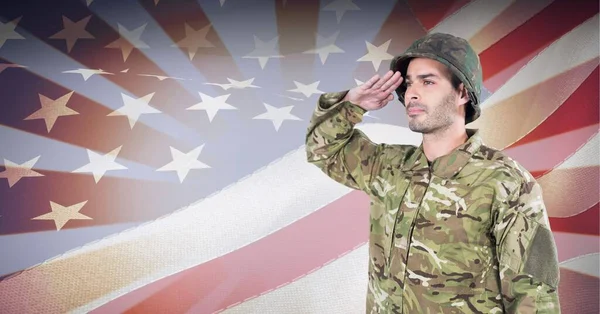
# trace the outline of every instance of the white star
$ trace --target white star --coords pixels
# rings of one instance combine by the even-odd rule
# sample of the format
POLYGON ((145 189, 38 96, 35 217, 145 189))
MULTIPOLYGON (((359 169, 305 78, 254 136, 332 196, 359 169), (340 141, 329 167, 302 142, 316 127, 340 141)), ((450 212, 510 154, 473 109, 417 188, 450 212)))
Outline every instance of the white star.
POLYGON ((166 80, 167 79, 180 80, 184 80, 186 79, 176 77, 164 76, 159 75, 145 74, 138 74, 138 76, 153 77, 157 78, 160 81, 166 80))
POLYGON ((71 91, 55 100, 53 100, 41 94, 38 93, 41 105, 41 108, 24 119, 27 120, 44 119, 48 132, 50 132, 59 117, 63 116, 78 115, 79 113, 71 108, 67 107, 67 104, 74 92, 75 91, 71 91))
POLYGON ((271 120, 274 126, 276 131, 278 131, 282 124, 284 120, 296 120, 299 121, 303 120, 289 112, 293 109, 293 106, 289 106, 278 108, 271 106, 266 103, 262 103, 265 105, 267 112, 256 116, 253 119, 271 120))
POLYGON ((71 21, 68 17, 63 16, 63 23, 64 29, 49 37, 49 38, 54 39, 65 39, 67 46, 67 51, 70 52, 78 39, 94 39, 95 37, 85 30, 85 26, 86 27, 91 17, 91 15, 76 22, 71 21))
POLYGON ((182 183, 188 174, 191 169, 199 169, 212 168, 198 160, 198 158, 204 146, 204 144, 200 146, 187 153, 184 153, 170 146, 171 153, 173 160, 155 171, 176 171, 179 179, 180 183, 182 183))
POLYGON ((89 7, 94 0, 86 0, 86 3, 88 7, 89 7))
POLYGON ((380 65, 383 60, 391 60, 394 56, 388 53, 387 50, 389 47, 391 40, 391 38, 383 44, 377 47, 370 43, 366 42, 368 53, 361 57, 356 61, 371 61, 376 71, 379 69, 380 65))
POLYGON ((127 116, 131 130, 138 120, 141 114, 161 113, 162 112, 151 106, 149 104, 154 94, 155 93, 151 93, 140 98, 133 98, 125 94, 121 93, 124 105, 118 109, 108 114, 107 116, 127 116))
POLYGON ((355 78, 356 79, 354 79, 357 86, 359 86, 363 84, 364 84, 364 82, 359 80, 355 78))
POLYGON ((0 178, 6 178, 8 181, 9 187, 13 186, 23 178, 28 177, 39 177, 44 175, 32 170, 31 170, 41 156, 38 156, 20 165, 4 158, 4 165, 6 169, 0 173, 0 178))
POLYGON ((226 103, 226 101, 230 94, 223 95, 216 97, 212 97, 203 93, 199 92, 199 94, 203 101, 192 106, 187 108, 186 110, 206 110, 210 123, 213 119, 215 117, 219 110, 236 110, 237 108, 231 105, 226 103))
POLYGON ((192 60, 199 48, 209 48, 216 47, 206 39, 207 34, 211 27, 210 24, 206 26, 199 30, 195 30, 185 22, 185 32, 186 36, 181 40, 175 44, 171 45, 174 47, 187 48, 190 61, 192 60))
POLYGON ((96 74, 103 75, 101 74, 110 75, 115 75, 112 73, 106 72, 101 69, 81 69, 80 67, 80 69, 64 71, 61 73, 70 73, 83 75, 82 76, 85 82, 86 81, 92 76, 96 74))
POLYGON ((287 95, 277 94, 275 95, 283 97, 293 100, 298 101, 302 101, 305 99, 293 97, 287 95))
POLYGON ((263 69, 270 58, 284 58, 277 51, 278 40, 279 36, 274 37, 274 38, 267 42, 264 42, 254 35, 254 39, 255 49, 251 53, 241 58, 251 58, 258 59, 261 69, 263 69))
POLYGON ((48 213, 32 218, 32 220, 54 220, 57 231, 59 231, 68 221, 73 219, 84 220, 89 220, 93 218, 91 218, 83 214, 79 213, 82 208, 87 202, 87 201, 82 202, 77 204, 66 207, 51 201, 50 202, 52 211, 48 213))
POLYGON ((120 24, 118 24, 120 38, 109 44, 104 48, 119 48, 121 49, 124 61, 126 61, 134 47, 139 49, 143 48, 150 48, 147 44, 140 39, 141 35, 145 28, 147 24, 145 24, 132 31, 130 31, 120 24))
POLYGON ((223 6, 226 0, 219 0, 221 8, 223 6))
POLYGON ((338 23, 340 22, 342 18, 346 11, 355 11, 360 10, 360 8, 350 0, 336 0, 334 1, 323 8, 321 9, 324 11, 335 11, 336 13, 336 18, 338 23))
POLYGON ((25 38, 16 32, 15 29, 17 25, 20 21, 21 17, 19 17, 5 24, 1 22, 0 23, 0 48, 2 47, 7 40, 12 39, 26 39, 25 38))
POLYGON ((22 65, 16 64, 11 64, 4 63, 0 64, 0 73, 1 73, 8 68, 27 68, 27 67, 22 65))
POLYGON ((95 182, 98 183, 99 181, 107 171, 116 170, 129 169, 124 166, 116 162, 115 161, 120 150, 122 146, 119 147, 110 152, 105 155, 101 155, 91 150, 87 149, 88 155, 90 161, 91 162, 71 172, 75 173, 89 172, 93 173, 95 182))
POLYGON ((309 50, 302 52, 305 54, 318 54, 323 65, 326 62, 327 58, 330 53, 344 53, 344 50, 343 50, 334 44, 339 34, 339 31, 329 37, 323 37, 317 33, 317 42, 316 46, 319 48, 309 50))
POLYGON ((261 87, 251 84, 254 80, 254 78, 249 79, 244 81, 238 81, 228 78, 226 79, 231 83, 203 83, 206 85, 215 85, 227 90, 231 88, 237 89, 254 88, 259 88, 261 87))
POLYGON ((311 84, 307 85, 305 85, 299 82, 295 81, 293 81, 297 88, 295 89, 287 90, 291 92, 296 92, 304 94, 306 97, 310 97, 313 94, 319 94, 324 92, 317 89, 317 88, 320 82, 321 81, 317 81, 311 84))

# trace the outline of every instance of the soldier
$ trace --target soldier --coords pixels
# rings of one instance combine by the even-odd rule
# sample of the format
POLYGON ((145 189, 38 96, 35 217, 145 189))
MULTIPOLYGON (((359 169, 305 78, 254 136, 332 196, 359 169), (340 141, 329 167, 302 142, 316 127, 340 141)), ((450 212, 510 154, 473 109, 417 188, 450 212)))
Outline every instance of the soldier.
POLYGON ((366 300, 366 313, 560 313, 558 293, 559 271, 556 248, 539 184, 525 168, 501 152, 485 145, 478 131, 464 126, 480 116, 480 97, 482 73, 478 56, 466 40, 447 34, 433 33, 415 41, 405 53, 393 59, 389 71, 382 77, 376 75, 362 85, 345 91, 321 94, 309 125, 306 138, 307 159, 335 181, 368 194, 371 200, 370 215, 368 286, 366 300), (367 111, 380 109, 394 99, 394 91, 406 109, 411 130, 423 134, 421 146, 374 143, 362 132, 354 127, 367 111))

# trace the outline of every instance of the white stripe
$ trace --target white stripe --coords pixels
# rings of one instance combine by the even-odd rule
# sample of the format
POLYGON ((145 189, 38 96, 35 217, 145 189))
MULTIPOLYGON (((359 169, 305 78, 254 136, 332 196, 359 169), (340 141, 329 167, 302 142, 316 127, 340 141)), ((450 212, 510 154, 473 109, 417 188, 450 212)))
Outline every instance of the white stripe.
POLYGON ((433 33, 439 32, 448 33, 467 39, 472 37, 488 24, 514 2, 513 0, 481 0, 477 1, 473 1, 449 17, 445 19, 429 31, 433 33))
POLYGON ((59 232, 55 231, 30 232, 0 236, 1 259, 0 268, 0 275, 4 275, 32 267, 66 251, 73 250, 97 239, 105 237, 139 225, 139 223, 125 223, 70 229, 64 229, 59 232), (23 255, 23 248, 31 248, 23 255))
POLYGON ((600 166, 600 159, 598 155, 600 151, 599 142, 599 137, 597 132, 594 137, 587 142, 583 147, 578 150, 571 156, 566 159, 563 163, 559 165, 556 169, 566 169, 584 167, 596 166, 600 166))
POLYGON ((298 280, 287 285, 223 311, 222 314, 249 313, 274 314, 319 313, 338 313, 342 314, 365 313, 366 295, 367 291, 368 245, 363 245, 357 249, 298 280))
POLYGON ((560 267, 584 274, 600 278, 600 253, 595 253, 586 255, 577 257, 561 263, 560 267))
MULTIPOLYGON (((482 103, 482 109, 487 109, 517 94, 595 58, 600 55, 598 48, 599 42, 599 33, 598 14, 597 14, 569 32, 549 46, 522 69, 518 72, 498 90, 482 103)), ((574 76, 569 80, 563 81, 564 85, 560 91, 555 91, 556 99, 559 104, 564 102, 591 72, 598 64, 592 64, 587 71, 580 71, 576 77, 574 76)))

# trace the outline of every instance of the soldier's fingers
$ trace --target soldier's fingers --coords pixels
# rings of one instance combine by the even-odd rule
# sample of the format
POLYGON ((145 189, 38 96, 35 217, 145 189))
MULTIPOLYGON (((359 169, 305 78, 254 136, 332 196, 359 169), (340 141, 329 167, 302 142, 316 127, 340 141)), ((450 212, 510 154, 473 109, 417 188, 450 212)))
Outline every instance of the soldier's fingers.
POLYGON ((363 85, 362 86, 367 89, 369 89, 373 87, 373 85, 379 81, 380 81, 380 78, 378 74, 376 74, 370 78, 367 82, 363 83, 363 85))
POLYGON ((397 71, 395 72, 391 72, 394 74, 388 78, 388 79, 384 81, 380 89, 384 91, 385 91, 391 86, 397 82, 401 77, 401 73, 397 71))
POLYGON ((382 77, 382 79, 377 82, 373 85, 372 89, 381 89, 384 83, 385 83, 393 76, 394 72, 390 70, 382 77))
POLYGON ((400 72, 396 72, 394 79, 393 83, 388 87, 385 90, 386 93, 391 93, 397 89, 403 81, 403 77, 401 76, 400 72))

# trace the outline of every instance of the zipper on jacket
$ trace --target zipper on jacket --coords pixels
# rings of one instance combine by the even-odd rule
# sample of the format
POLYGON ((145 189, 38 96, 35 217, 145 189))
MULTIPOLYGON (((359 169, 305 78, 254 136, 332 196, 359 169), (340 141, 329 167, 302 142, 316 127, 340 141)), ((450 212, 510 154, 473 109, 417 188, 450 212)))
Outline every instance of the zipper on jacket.
MULTIPOLYGON (((427 185, 423 194, 423 196, 420 201, 412 221, 407 240, 406 259, 405 269, 402 280, 404 286, 403 289, 406 287, 406 282, 408 271, 408 267, 410 251, 412 243, 412 237, 413 233, 420 210, 431 183, 433 179, 431 166, 428 173, 428 180, 427 185)), ((403 308, 404 298, 402 298, 402 303, 400 304, 400 308, 403 308)))

